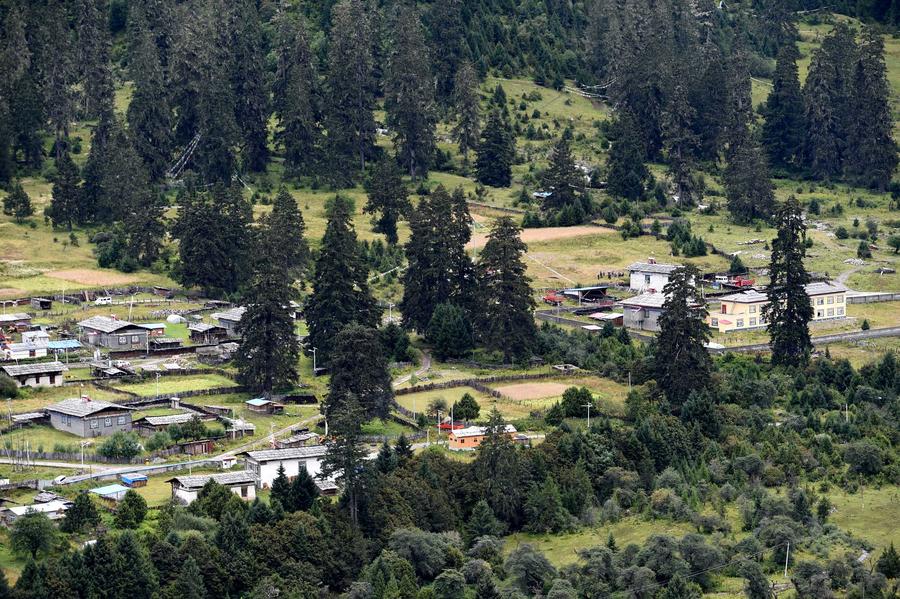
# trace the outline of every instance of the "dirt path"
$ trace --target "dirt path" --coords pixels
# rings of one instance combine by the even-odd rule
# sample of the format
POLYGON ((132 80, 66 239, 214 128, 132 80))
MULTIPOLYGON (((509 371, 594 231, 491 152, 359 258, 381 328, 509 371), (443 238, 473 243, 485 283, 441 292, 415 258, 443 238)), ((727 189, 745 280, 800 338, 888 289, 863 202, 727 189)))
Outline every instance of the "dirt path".
POLYGON ((865 267, 862 266, 858 266, 840 273, 836 279, 836 282, 842 285, 846 285, 848 278, 865 267))
POLYGON ((420 378, 430 370, 432 363, 431 353, 423 350, 422 366, 417 370, 414 373, 402 376, 393 381, 393 386, 398 386, 409 382, 413 375, 420 378))

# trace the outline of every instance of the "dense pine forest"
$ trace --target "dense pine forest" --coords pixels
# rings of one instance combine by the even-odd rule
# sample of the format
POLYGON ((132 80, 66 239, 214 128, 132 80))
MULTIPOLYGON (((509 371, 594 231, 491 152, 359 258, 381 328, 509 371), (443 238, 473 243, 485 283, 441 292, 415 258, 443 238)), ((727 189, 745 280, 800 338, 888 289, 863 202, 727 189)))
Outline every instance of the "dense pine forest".
MULTIPOLYGON (((132 490, 109 516, 83 491, 58 524, 34 513, 17 519, 0 543, 0 566, 10 555, 26 561, 14 581, 0 578, 0 598, 267 598, 430 599, 779 597, 886 599, 900 594, 900 557, 894 547, 900 470, 900 371, 893 347, 869 349, 861 362, 814 347, 807 284, 830 247, 812 239, 819 215, 855 221, 834 229, 835 239, 853 241, 851 260, 877 259, 888 270, 900 248, 900 190, 889 40, 900 33, 900 0, 715 0, 339 0, 0 0, 0 172, 6 232, 90 258, 91 265, 245 306, 232 366, 241 388, 263 396, 321 383, 327 451, 321 471, 341 489, 337 497, 324 497, 305 469, 290 480, 283 469, 267 491, 249 503, 213 481, 186 507, 173 501, 153 510, 132 490), (608 226, 616 243, 654 243, 676 261, 713 255, 730 274, 746 274, 740 253, 725 258, 712 242, 726 230, 767 237, 758 270, 766 280, 767 352, 711 354, 700 271, 692 262, 672 272, 658 334, 649 339, 606 325, 592 332, 536 322, 535 263, 560 275, 529 253, 529 230, 608 226), (444 416, 484 425, 484 441, 463 458, 402 435, 372 452, 364 428, 397 410, 396 365, 433 359, 499 369, 567 364, 627 389, 620 411, 611 409, 584 386, 572 385, 547 409, 525 409, 516 427, 542 433, 524 445, 507 433, 508 418, 469 395, 418 412, 417 427, 425 432, 444 416), (847 531, 848 496, 864 505, 865 535, 847 531), (722 217, 701 230, 690 215, 722 217)), ((0 273, 16 284, 24 260, 10 242, 0 273)), ((596 250, 591 268, 616 260, 596 250)), ((898 291, 879 277, 877 291, 898 291)))

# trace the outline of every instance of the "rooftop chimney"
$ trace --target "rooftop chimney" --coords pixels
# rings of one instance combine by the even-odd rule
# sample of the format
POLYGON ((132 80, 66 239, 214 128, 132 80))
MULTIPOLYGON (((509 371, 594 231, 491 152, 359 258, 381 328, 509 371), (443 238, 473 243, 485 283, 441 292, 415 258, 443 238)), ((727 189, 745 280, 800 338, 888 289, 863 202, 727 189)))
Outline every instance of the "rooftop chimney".
POLYGON ((649 257, 648 259, 648 263, 651 264, 655 264, 657 263, 655 258, 653 257, 649 257))

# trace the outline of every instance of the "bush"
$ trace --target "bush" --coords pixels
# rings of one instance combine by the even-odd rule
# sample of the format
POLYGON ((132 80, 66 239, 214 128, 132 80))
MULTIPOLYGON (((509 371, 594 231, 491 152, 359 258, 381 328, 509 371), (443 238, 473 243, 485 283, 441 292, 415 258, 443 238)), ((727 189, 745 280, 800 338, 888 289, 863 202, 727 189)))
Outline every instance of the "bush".
POLYGON ((147 451, 155 451, 169 447, 173 442, 170 436, 164 431, 160 431, 151 436, 146 442, 145 447, 147 451))
POLYGON ((141 450, 137 436, 133 433, 129 433, 117 432, 111 436, 99 446, 97 453, 102 456, 113 459, 130 459, 138 455, 141 450))
POLYGON ((849 233, 844 226, 840 226, 835 230, 835 234, 837 238, 843 240, 849 238, 849 233))
POLYGON ((863 259, 872 258, 871 250, 867 241, 863 240, 862 242, 861 240, 857 249, 857 257, 863 259))
POLYGON ((19 394, 18 387, 15 380, 5 374, 0 373, 0 396, 15 399, 19 394))
POLYGON ((118 528, 126 528, 133 529, 138 527, 146 516, 148 508, 146 502, 143 497, 133 490, 128 490, 119 505, 116 512, 115 519, 115 523, 118 528))

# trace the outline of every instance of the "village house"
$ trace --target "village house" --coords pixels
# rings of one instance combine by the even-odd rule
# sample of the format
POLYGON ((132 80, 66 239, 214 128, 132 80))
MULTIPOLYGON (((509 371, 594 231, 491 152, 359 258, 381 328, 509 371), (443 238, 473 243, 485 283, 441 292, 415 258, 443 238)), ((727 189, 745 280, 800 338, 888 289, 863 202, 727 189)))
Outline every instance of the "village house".
POLYGON ((85 397, 68 399, 47 407, 46 410, 50 416, 51 426, 58 430, 74 434, 80 437, 91 437, 108 436, 118 432, 130 432, 132 427, 132 417, 129 408, 116 404, 92 399, 85 397))
POLYGON ((163 432, 173 425, 182 425, 188 423, 194 418, 198 418, 202 421, 208 421, 214 419, 210 416, 199 414, 187 412, 183 413, 159 416, 146 416, 136 420, 132 423, 133 429, 143 435, 149 436, 158 432, 163 432))
POLYGON ((245 403, 249 410, 256 413, 271 414, 280 414, 284 412, 284 405, 264 398, 256 398, 245 401, 245 403))
POLYGON ((319 434, 306 430, 302 430, 300 431, 294 431, 294 433, 288 437, 275 441, 276 448, 283 449, 315 445, 319 443, 319 434))
MULTIPOLYGON (((448 446, 451 451, 466 451, 475 450, 483 441, 487 432, 487 427, 481 426, 471 426, 450 431, 449 436, 449 442, 448 446)), ((510 424, 506 424, 504 430, 505 433, 513 439, 517 432, 516 428, 510 424)))
POLYGON ((225 311, 213 313, 211 317, 216 320, 221 327, 225 329, 226 335, 230 338, 238 338, 240 335, 237 330, 238 324, 246 311, 246 307, 235 307, 225 311))
POLYGON ((42 329, 38 330, 22 332, 21 341, 24 343, 30 343, 40 347, 47 348, 50 342, 50 336, 48 332, 42 329))
POLYGON ((129 489, 129 487, 116 483, 112 484, 90 489, 89 492, 111 503, 116 503, 122 500, 129 489))
POLYGON ((81 330, 81 337, 84 342, 92 346, 105 348, 111 351, 125 351, 144 350, 148 349, 149 330, 139 325, 112 317, 100 316, 94 316, 78 323, 81 330))
MULTIPOLYGON (((718 297, 717 309, 709 313, 706 321, 709 326, 720 333, 757 329, 767 326, 762 310, 768 303, 767 294, 753 289, 718 297)), ((820 282, 806 285, 805 289, 814 311, 812 322, 846 318, 846 286, 830 283, 820 282)))
POLYGON ((0 347, 0 358, 4 361, 23 360, 46 357, 48 353, 46 344, 42 346, 31 342, 23 342, 19 343, 3 343, 0 347))
POLYGON ((663 312, 663 304, 666 298, 663 293, 646 293, 621 301, 624 310, 623 324, 626 328, 650 331, 659 331, 658 321, 663 312))
POLYGON ((287 477, 291 479, 297 476, 302 466, 314 478, 321 472, 321 459, 326 455, 326 447, 322 445, 314 445, 312 446, 252 451, 244 452, 240 454, 244 459, 247 470, 253 473, 258 487, 263 488, 269 488, 278 474, 279 467, 283 466, 287 477))
POLYGON ((228 489, 237 496, 247 501, 252 501, 256 496, 255 477, 253 473, 246 471, 228 472, 217 474, 177 476, 166 481, 171 484, 172 498, 184 504, 189 504, 196 500, 200 491, 208 481, 212 480, 228 489))
POLYGON ((646 262, 637 262, 630 265, 627 269, 630 275, 629 282, 630 289, 636 292, 661 292, 665 286, 669 281, 669 276, 681 265, 671 264, 665 264, 657 263, 652 257, 646 262))
POLYGON ((191 341, 200 344, 209 344, 216 343, 222 340, 227 339, 228 335, 226 329, 219 325, 201 322, 188 324, 188 329, 191 341))
POLYGON ((29 387, 52 386, 57 387, 63 385, 63 373, 68 370, 66 366, 60 362, 59 361, 49 362, 15 365, 6 365, 0 366, 0 370, 16 381, 19 387, 29 387))
POLYGON ((72 506, 72 502, 58 499, 52 501, 23 506, 17 506, 4 509, 2 512, 3 517, 6 523, 10 524, 18 518, 31 512, 44 514, 51 520, 59 520, 63 518, 67 509, 72 506))
POLYGON ((6 314, 0 314, 0 330, 15 330, 20 332, 30 330, 31 324, 32 316, 26 313, 8 313, 6 314))

